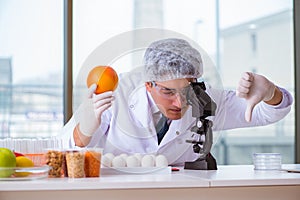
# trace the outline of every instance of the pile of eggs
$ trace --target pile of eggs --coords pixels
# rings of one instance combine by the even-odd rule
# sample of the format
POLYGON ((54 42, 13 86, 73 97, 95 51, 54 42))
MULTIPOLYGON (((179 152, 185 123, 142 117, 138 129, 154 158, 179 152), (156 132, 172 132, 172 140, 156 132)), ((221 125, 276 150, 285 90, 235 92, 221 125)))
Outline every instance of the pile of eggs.
POLYGON ((103 167, 166 167, 168 166, 168 162, 167 158, 163 155, 159 154, 159 155, 148 154, 144 155, 140 154, 128 155, 124 153, 119 155, 115 155, 111 153, 107 153, 103 155, 101 159, 101 163, 103 167))

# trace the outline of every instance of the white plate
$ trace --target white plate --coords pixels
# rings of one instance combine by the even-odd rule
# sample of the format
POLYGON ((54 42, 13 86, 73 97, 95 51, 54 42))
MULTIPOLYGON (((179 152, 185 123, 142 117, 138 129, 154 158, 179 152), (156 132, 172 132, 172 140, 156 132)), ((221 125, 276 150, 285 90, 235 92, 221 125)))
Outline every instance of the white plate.
POLYGON ((26 168, 24 167, 6 168, 0 168, 0 172, 2 170, 6 170, 11 169, 15 171, 16 172, 28 172, 31 174, 25 177, 17 177, 13 175, 9 177, 4 178, 0 178, 0 181, 16 181, 31 180, 42 179, 48 177, 48 173, 50 169, 51 168, 47 165, 43 166, 39 166, 26 168))
POLYGON ((101 169, 101 173, 102 175, 119 174, 170 174, 172 171, 172 167, 102 167, 101 169))

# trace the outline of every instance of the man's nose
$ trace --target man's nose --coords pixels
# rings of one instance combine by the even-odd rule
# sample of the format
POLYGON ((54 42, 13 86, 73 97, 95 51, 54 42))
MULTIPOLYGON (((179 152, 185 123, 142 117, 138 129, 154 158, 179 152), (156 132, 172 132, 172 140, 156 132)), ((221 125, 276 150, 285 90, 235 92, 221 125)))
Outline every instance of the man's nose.
POLYGON ((182 107, 182 103, 186 100, 185 99, 181 94, 177 93, 175 94, 176 96, 172 102, 172 105, 177 107, 180 108, 182 107))

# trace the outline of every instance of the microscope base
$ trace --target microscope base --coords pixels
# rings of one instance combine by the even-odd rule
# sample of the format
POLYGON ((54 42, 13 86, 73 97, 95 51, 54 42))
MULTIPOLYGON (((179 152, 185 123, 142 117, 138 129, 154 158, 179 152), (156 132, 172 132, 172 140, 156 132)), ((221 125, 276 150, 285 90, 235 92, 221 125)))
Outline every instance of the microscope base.
POLYGON ((185 162, 184 169, 201 170, 217 170, 217 164, 215 158, 209 153, 206 157, 205 159, 200 159, 200 158, 194 161, 190 162, 185 162))

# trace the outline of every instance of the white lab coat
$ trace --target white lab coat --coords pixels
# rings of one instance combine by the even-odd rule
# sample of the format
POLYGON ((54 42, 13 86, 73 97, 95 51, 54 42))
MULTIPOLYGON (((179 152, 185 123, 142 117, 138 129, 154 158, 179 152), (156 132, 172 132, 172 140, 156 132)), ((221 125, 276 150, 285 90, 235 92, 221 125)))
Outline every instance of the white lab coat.
MULTIPOLYGON (((167 158, 170 165, 181 165, 186 161, 194 161, 198 156, 192 149, 192 144, 185 142, 188 139, 196 139, 199 135, 190 131, 191 127, 195 125, 195 118, 192 117, 192 111, 191 106, 187 111, 183 117, 179 120, 173 120, 168 131, 158 146, 156 133, 153 121, 149 96, 144 85, 142 73, 137 72, 122 76, 121 80, 117 89, 114 94, 115 99, 111 108, 103 113, 100 127, 93 136, 91 141, 88 146, 93 147, 97 146, 104 148, 104 153, 110 152, 118 155, 122 153, 131 154, 137 153, 146 154, 164 154, 167 158)), ((217 104, 217 108, 215 116, 206 118, 213 121, 213 130, 215 131, 243 127, 257 126, 266 125, 278 121, 288 114, 293 100, 290 94, 286 90, 281 89, 284 93, 284 97, 282 103, 277 106, 271 106, 262 102, 255 107, 252 117, 252 121, 249 123, 245 121, 244 114, 246 106, 245 100, 237 97, 233 91, 220 91, 207 87, 207 92, 217 104)), ((64 135, 67 136, 70 146, 74 146, 73 136, 73 130, 76 124, 73 117, 64 130, 64 135)))

